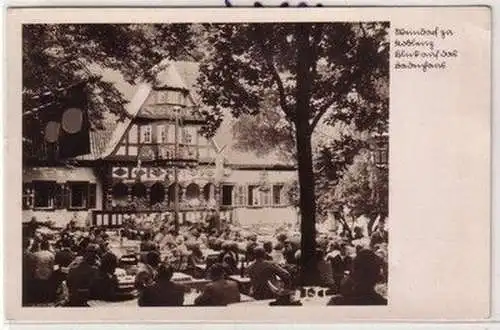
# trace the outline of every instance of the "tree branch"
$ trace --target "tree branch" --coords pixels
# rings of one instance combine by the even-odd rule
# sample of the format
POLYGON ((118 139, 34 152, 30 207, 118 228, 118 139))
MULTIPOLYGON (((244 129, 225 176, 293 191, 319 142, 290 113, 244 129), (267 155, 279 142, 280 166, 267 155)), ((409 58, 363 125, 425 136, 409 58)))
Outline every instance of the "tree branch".
POLYGON ((324 114, 328 111, 333 104, 335 104, 336 100, 334 99, 329 102, 328 102, 324 105, 318 109, 318 111, 317 115, 313 118, 311 123, 310 124, 310 132, 311 134, 321 119, 324 114))
POLYGON ((367 34, 365 27, 364 29, 363 23, 360 23, 359 25, 363 35, 363 38, 366 38, 367 34))
POLYGON ((257 29, 260 36, 258 40, 268 69, 271 74, 273 79, 277 84, 280 102, 280 105, 283 110, 288 118, 293 121, 293 114, 291 109, 286 101, 286 95, 283 83, 275 66, 274 65, 272 55, 269 50, 266 46, 264 42, 264 32, 261 26, 257 25, 257 29))
POLYGON ((313 80, 314 80, 317 73, 317 68, 318 54, 319 44, 323 35, 323 23, 319 23, 315 25, 315 26, 313 38, 312 50, 311 63, 312 74, 313 80))

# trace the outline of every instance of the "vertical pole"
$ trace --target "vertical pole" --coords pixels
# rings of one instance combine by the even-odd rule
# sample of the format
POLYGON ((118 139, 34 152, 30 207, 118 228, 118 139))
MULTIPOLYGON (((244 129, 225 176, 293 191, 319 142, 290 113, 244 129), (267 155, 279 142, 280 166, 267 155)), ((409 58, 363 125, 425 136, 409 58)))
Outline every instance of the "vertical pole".
POLYGON ((178 172, 177 163, 178 159, 179 137, 179 126, 178 109, 175 109, 175 138, 174 159, 174 163, 173 161, 174 167, 174 220, 175 230, 177 234, 179 230, 179 201, 178 172))

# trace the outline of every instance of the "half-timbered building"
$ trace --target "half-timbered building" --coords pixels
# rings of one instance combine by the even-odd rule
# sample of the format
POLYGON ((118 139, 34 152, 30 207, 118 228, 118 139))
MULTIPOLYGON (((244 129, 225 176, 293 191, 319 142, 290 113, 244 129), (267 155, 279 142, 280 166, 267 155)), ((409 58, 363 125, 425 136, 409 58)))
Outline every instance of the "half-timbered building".
MULTIPOLYGON (((70 165, 54 164, 45 162, 38 151, 37 156, 25 158, 23 172, 23 221, 29 221, 34 215, 40 221, 52 221, 61 226, 73 219, 81 224, 112 226, 120 225, 128 213, 151 215, 160 214, 168 216, 178 214, 179 222, 202 220, 208 210, 217 210, 224 221, 249 225, 265 222, 296 222, 296 208, 291 205, 287 193, 296 177, 296 166, 274 156, 262 157, 232 149, 231 139, 218 134, 212 139, 206 139, 199 131, 204 123, 202 117, 197 114, 200 100, 193 87, 198 73, 198 64, 191 62, 171 62, 158 72, 155 83, 138 85, 126 108, 128 115, 125 119, 108 126, 106 130, 91 132, 91 154, 74 158, 70 165)), ((220 130, 231 131, 231 121, 224 121, 220 130)))

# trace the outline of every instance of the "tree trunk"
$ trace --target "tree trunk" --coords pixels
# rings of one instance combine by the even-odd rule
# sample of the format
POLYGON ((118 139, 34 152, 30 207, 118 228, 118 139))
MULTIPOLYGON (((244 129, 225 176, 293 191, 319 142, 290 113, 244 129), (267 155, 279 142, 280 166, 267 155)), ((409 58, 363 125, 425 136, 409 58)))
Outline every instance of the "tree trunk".
POLYGON ((310 32, 310 24, 296 24, 296 33, 298 46, 297 59, 297 78, 295 119, 298 165, 299 187, 299 204, 301 215, 301 258, 300 262, 301 274, 301 281, 302 285, 314 285, 317 271, 316 262, 315 215, 316 207, 314 189, 314 180, 312 158, 311 135, 309 120, 310 118, 310 102, 311 76, 310 72, 311 58, 311 52, 309 40, 310 32))

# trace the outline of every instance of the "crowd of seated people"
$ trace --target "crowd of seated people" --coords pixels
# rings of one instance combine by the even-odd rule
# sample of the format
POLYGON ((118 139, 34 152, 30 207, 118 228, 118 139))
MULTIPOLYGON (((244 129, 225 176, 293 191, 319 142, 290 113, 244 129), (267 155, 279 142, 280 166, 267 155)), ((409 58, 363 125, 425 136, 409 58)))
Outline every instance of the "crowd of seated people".
MULTIPOLYGON (((242 289, 230 277, 235 275, 249 279, 251 289, 245 293, 258 300, 277 298, 269 283, 277 278, 287 288, 293 290, 300 287, 300 235, 285 228, 277 228, 274 235, 265 237, 233 226, 213 225, 200 223, 183 225, 177 230, 167 222, 154 229, 140 235, 139 251, 117 255, 110 249, 110 235, 102 228, 77 229, 70 226, 59 232, 56 238, 45 237, 34 230, 24 236, 23 275, 23 301, 25 305, 45 303, 68 306, 88 306, 88 301, 93 299, 116 300, 121 276, 133 276, 132 287, 140 306, 179 306, 184 304, 184 292, 177 283, 171 282, 174 272, 180 272, 196 278, 211 280, 194 303, 200 305, 223 305, 239 301, 239 296, 235 292, 242 289), (160 292, 169 293, 168 299, 160 292)), ((336 295, 329 304, 386 304, 385 298, 375 291, 376 286, 387 282, 387 232, 382 221, 371 236, 364 237, 362 231, 355 229, 353 235, 330 233, 318 234, 316 255, 317 263, 317 285, 336 295)), ((127 240, 120 231, 120 244, 127 240)))

